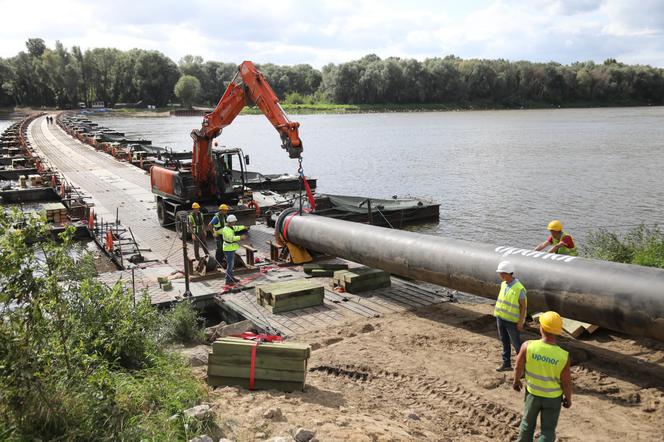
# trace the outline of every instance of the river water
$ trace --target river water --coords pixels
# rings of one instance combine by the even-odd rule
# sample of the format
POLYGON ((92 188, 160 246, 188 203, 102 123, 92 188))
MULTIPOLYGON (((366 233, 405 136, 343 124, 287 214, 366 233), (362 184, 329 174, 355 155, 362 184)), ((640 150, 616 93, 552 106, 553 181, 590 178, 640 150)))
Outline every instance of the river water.
MULTIPOLYGON (((409 195, 430 198, 442 204, 440 224, 418 227, 420 231, 464 239, 526 247, 533 246, 547 237, 546 224, 551 219, 562 219, 566 229, 581 243, 590 230, 602 226, 622 233, 640 222, 651 225, 662 221, 664 213, 664 107, 625 108, 359 114, 347 115, 292 115, 292 119, 301 123, 300 134, 304 147, 304 169, 306 174, 317 177, 319 192, 384 197, 409 195)), ((265 173, 296 172, 297 164, 281 150, 277 133, 262 115, 238 116, 218 139, 220 145, 241 148, 252 157, 250 169, 265 173)), ((185 150, 191 149, 190 130, 200 126, 201 117, 170 117, 134 118, 102 117, 100 122, 110 127, 153 140, 154 144, 185 150)))

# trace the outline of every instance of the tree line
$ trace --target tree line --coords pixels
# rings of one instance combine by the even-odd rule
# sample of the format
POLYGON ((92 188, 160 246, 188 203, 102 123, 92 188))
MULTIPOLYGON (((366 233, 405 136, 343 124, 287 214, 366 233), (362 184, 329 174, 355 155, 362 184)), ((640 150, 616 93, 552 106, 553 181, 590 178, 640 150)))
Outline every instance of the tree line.
MULTIPOLYGON (((281 100, 292 103, 385 104, 441 104, 488 107, 527 107, 531 105, 559 105, 664 104, 664 69, 643 65, 627 65, 610 58, 599 64, 589 61, 569 64, 477 59, 464 59, 454 56, 428 58, 422 61, 392 57, 382 59, 372 54, 358 60, 337 64, 329 64, 318 70, 307 64, 289 66, 266 64, 258 65, 281 100)), ((13 57, 0 60, 0 106, 54 106, 67 107, 83 102, 103 101, 107 105, 122 103, 143 103, 161 107, 182 99, 205 105, 215 105, 235 73, 237 64, 205 60, 198 56, 187 55, 176 63, 160 52, 138 49, 126 51, 110 48, 96 48, 83 51, 77 45, 68 50, 59 42, 49 49, 41 38, 31 38, 26 43, 26 50, 13 57)))

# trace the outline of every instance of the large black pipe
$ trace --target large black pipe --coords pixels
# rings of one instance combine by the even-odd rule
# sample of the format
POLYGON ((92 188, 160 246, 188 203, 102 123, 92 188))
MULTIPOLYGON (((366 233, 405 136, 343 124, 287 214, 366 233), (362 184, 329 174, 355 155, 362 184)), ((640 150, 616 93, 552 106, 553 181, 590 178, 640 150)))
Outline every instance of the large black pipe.
POLYGON ((499 261, 509 260, 516 266, 516 275, 527 288, 529 312, 553 310, 568 318, 587 322, 618 331, 655 338, 664 342, 664 270, 547 253, 505 246, 471 242, 378 227, 312 215, 296 215, 289 211, 282 214, 277 223, 277 230, 289 241, 309 249, 385 270, 393 274, 429 282, 479 296, 496 299, 499 289, 500 281, 495 271, 499 261))

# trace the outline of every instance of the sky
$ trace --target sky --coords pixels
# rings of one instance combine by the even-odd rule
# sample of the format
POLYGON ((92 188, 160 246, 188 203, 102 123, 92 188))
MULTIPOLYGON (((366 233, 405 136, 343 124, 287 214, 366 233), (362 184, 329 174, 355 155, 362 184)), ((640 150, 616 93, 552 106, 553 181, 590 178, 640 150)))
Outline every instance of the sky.
POLYGON ((372 53, 384 58, 391 56, 422 59, 452 54, 464 58, 480 58, 569 63, 590 60, 600 62, 611 57, 628 64, 647 64, 664 68, 664 0, 485 0, 445 1, 426 0, 392 1, 366 0, 319 0, 237 1, 217 0, 161 1, 121 0, 104 1, 88 0, 0 0, 0 57, 12 56, 25 49, 25 41, 32 37, 43 38, 51 48, 57 39, 67 47, 113 47, 125 50, 133 48, 159 50, 177 62, 185 54, 199 55, 208 60, 238 63, 246 59, 261 63, 293 64, 307 63, 319 68, 325 64, 350 61, 372 53))

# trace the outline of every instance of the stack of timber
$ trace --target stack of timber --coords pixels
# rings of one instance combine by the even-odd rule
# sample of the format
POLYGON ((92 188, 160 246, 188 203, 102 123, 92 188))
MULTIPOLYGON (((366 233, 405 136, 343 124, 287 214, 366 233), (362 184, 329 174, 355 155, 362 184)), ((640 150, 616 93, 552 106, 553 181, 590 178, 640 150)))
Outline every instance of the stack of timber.
POLYGON ((342 270, 334 272, 333 281, 333 286, 342 288, 349 293, 357 293, 391 286, 390 274, 382 270, 366 267, 359 267, 346 270, 342 270))
POLYGON ((303 270, 305 273, 314 277, 329 277, 333 276, 335 271, 344 270, 348 269, 348 264, 322 263, 308 263, 303 265, 303 270))
POLYGON ((29 175, 28 179, 29 178, 31 186, 35 187, 43 185, 42 184, 42 177, 39 175, 29 175))
POLYGON ((65 206, 61 203, 50 203, 43 205, 43 209, 46 211, 46 215, 47 221, 55 223, 62 223, 67 221, 67 210, 65 206))
POLYGON ((213 351, 208 360, 208 384, 213 387, 224 386, 238 386, 249 389, 253 378, 253 389, 271 389, 289 392, 304 389, 306 377, 308 359, 311 351, 309 345, 295 343, 275 342, 258 343, 254 341, 231 337, 225 337, 213 342, 213 351), (252 365, 252 352, 254 355, 252 365))
POLYGON ((324 287, 321 283, 307 279, 298 279, 289 281, 271 283, 262 285, 256 287, 256 294, 258 304, 268 309, 273 314, 284 312, 315 306, 322 305, 324 301, 324 287))

